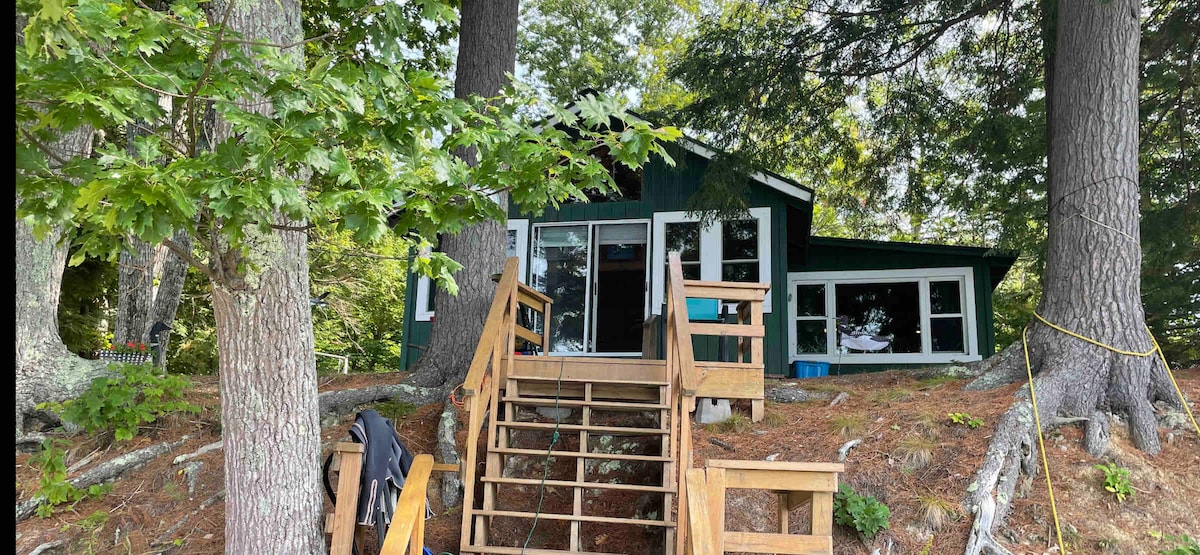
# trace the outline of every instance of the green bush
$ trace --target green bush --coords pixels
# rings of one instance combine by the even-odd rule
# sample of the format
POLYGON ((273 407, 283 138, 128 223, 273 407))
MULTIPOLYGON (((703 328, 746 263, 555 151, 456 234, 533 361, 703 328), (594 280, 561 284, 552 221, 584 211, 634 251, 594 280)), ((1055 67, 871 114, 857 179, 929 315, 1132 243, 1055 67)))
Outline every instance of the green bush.
POLYGON ((141 425, 153 422, 160 417, 173 412, 199 413, 199 407, 183 400, 182 391, 191 384, 185 377, 174 375, 158 376, 150 363, 141 365, 112 363, 108 366, 117 373, 113 378, 96 378, 79 398, 59 403, 44 403, 38 406, 57 412, 64 421, 80 426, 88 433, 111 432, 117 441, 132 439, 141 425))
POLYGON ((66 442, 60 439, 48 440, 42 443, 42 450, 31 458, 30 464, 40 470, 39 485, 40 489, 35 495, 40 498, 35 514, 44 518, 52 515, 56 506, 66 503, 74 503, 86 498, 99 497, 111 489, 109 485, 92 485, 85 489, 77 488, 66 480, 67 472, 64 457, 66 442))
POLYGON ((1172 549, 1159 551, 1159 555, 1200 555, 1200 544, 1196 539, 1189 537, 1186 533, 1179 536, 1157 534, 1155 537, 1176 544, 1172 549))
POLYGON ((849 485, 842 483, 834 497, 834 513, 835 521, 839 524, 853 528, 864 535, 868 539, 873 537, 882 529, 889 528, 890 509, 873 496, 861 496, 855 493, 849 485))
POLYGON ((1093 466, 1104 472, 1105 476, 1103 486, 1105 490, 1114 494, 1119 502, 1123 502, 1126 497, 1133 497, 1134 493, 1129 477, 1129 470, 1121 468, 1110 462, 1106 464, 1098 464, 1093 466))

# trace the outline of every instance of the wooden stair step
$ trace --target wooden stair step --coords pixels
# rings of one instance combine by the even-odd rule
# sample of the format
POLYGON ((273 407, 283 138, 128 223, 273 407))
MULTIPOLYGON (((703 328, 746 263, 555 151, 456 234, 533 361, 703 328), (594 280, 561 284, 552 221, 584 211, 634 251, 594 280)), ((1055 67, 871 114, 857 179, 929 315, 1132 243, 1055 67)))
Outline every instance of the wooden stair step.
POLYGON ((542 549, 513 547, 493 546, 472 545, 461 551, 464 553, 471 553, 505 555, 578 555, 583 552, 589 555, 621 555, 617 554, 600 552, 586 552, 546 549, 542 549))
POLYGON ((659 520, 651 520, 580 515, 569 515, 549 513, 539 513, 515 511, 491 510, 474 510, 471 514, 482 516, 498 516, 522 518, 549 520, 560 520, 582 522, 593 522, 650 526, 674 528, 676 523, 659 520))
MULTIPOLYGON (((674 493, 676 488, 669 486, 658 486, 631 484, 553 480, 545 480, 544 484, 548 487, 575 487, 583 489, 603 489, 646 492, 655 493, 674 493)), ((513 478, 484 476, 479 479, 484 482, 519 485, 543 485, 543 480, 535 478, 513 478)))
POLYGON ((656 428, 619 427, 588 425, 544 423, 540 422, 497 421, 496 426, 512 429, 532 429, 551 430, 558 429, 564 431, 583 431, 594 432, 600 435, 670 435, 673 431, 656 428))
POLYGON ((493 447, 488 452, 503 454, 539 456, 544 457, 548 455, 552 457, 570 457, 594 459, 619 460, 653 462, 672 462, 673 458, 666 456, 642 455, 607 453, 568 451, 550 451, 533 449, 499 448, 493 447))
MULTIPOLYGON (((669 385, 667 381, 647 380, 635 380, 604 378, 576 377, 564 376, 560 379, 564 383, 588 383, 621 385, 651 387, 656 387, 669 385)), ((553 382, 559 381, 558 376, 549 376, 509 375, 508 378, 513 380, 530 381, 553 382)))
MULTIPOLYGON (((560 407, 587 407, 603 409, 624 410, 642 410, 646 411, 657 410, 666 410, 672 408, 668 405, 656 403, 642 403, 580 400, 576 399, 559 399, 556 404, 560 407)), ((544 406, 554 407, 556 403, 555 398, 509 397, 505 396, 501 401, 521 405, 544 406)))

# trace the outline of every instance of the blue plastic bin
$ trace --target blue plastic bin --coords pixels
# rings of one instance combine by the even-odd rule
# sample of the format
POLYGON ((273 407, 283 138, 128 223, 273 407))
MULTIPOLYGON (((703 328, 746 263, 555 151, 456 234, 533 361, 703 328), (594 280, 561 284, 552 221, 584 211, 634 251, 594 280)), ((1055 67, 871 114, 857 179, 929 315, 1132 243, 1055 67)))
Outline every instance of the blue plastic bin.
POLYGON ((792 364, 792 378, 811 378, 828 376, 828 372, 831 364, 827 362, 803 361, 794 361, 792 364))
POLYGON ((718 320, 718 313, 720 304, 718 299, 686 298, 686 304, 688 313, 689 321, 714 321, 718 320))

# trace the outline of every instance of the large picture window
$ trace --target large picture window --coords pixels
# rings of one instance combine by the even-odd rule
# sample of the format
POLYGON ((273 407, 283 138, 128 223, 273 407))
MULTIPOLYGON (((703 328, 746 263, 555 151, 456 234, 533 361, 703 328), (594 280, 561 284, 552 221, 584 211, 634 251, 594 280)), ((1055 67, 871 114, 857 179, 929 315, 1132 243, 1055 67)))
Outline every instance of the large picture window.
POLYGON ((790 273, 788 282, 790 359, 854 363, 932 363, 976 360, 980 358, 974 331, 973 275, 970 268, 931 268, 904 270, 790 273))
MULTIPOLYGON (((680 251, 684 278, 711 281, 771 282, 770 223, 771 213, 769 207, 749 208, 749 219, 717 222, 705 228, 694 218, 689 218, 685 212, 663 212, 654 214, 654 263, 652 313, 661 314, 667 274, 667 252, 680 251)), ((771 312, 771 294, 764 301, 764 312, 771 312)))

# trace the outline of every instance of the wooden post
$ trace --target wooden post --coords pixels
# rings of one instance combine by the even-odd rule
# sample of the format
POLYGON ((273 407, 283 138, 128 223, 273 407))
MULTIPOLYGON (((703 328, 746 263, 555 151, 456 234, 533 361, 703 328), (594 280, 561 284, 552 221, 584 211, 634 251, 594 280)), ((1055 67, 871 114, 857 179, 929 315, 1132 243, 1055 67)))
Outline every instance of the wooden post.
POLYGON ((330 551, 331 555, 350 555, 354 539, 360 484, 364 444, 351 442, 338 442, 335 447, 334 459, 331 465, 338 473, 337 502, 334 509, 332 535, 330 551))

